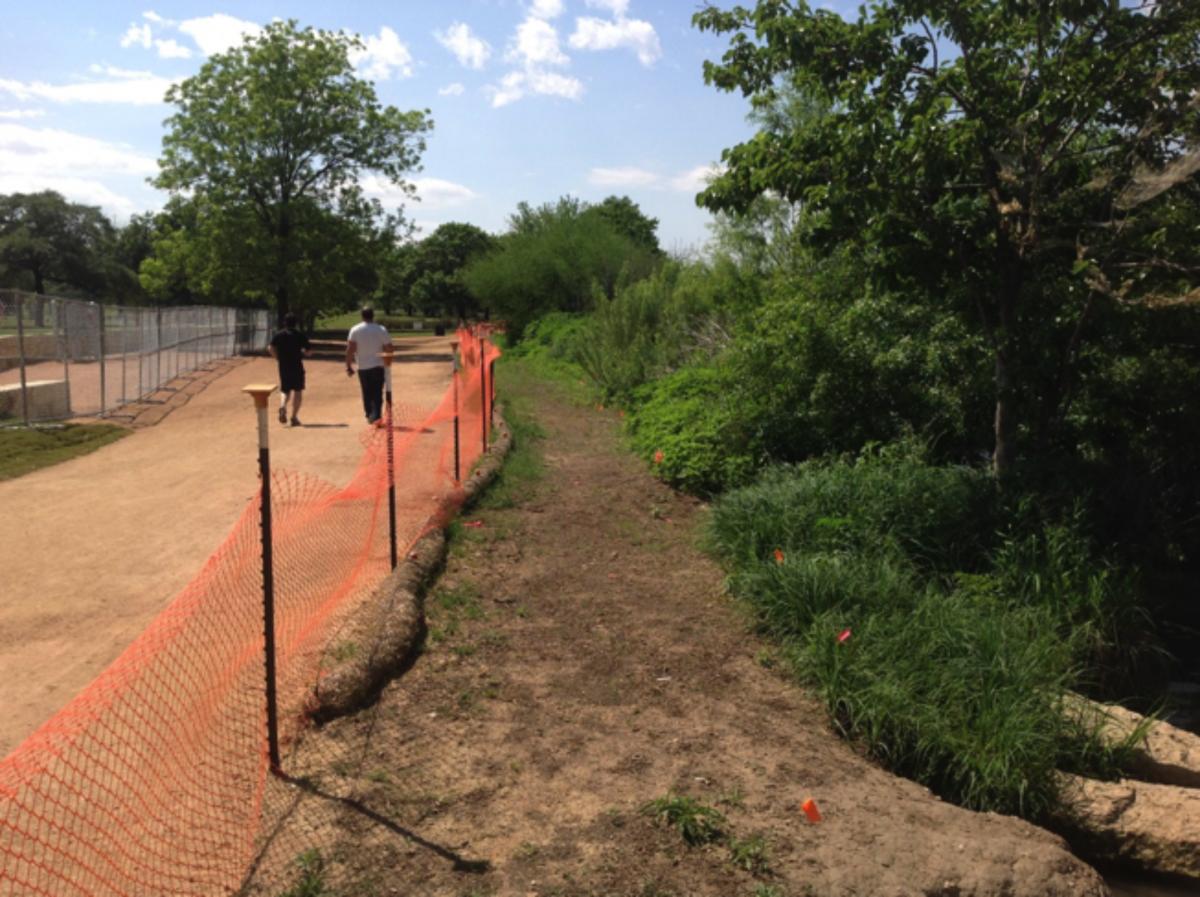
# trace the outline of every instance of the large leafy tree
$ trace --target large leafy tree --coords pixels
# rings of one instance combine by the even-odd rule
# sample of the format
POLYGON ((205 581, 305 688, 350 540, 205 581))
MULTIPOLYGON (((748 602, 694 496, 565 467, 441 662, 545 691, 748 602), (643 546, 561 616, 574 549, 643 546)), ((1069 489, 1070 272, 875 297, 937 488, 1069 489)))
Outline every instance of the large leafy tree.
POLYGON ((500 237, 496 250, 471 262, 463 272, 463 281, 474 295, 491 306, 507 321, 509 334, 517 340, 525 326, 543 314, 556 310, 575 312, 590 310, 599 295, 611 299, 620 284, 636 281, 650 274, 661 262, 660 255, 638 245, 587 204, 570 196, 535 207, 523 201, 509 220, 510 231, 500 237))
POLYGON ((460 319, 466 319, 478 304, 462 279, 462 271, 472 260, 489 252, 495 245, 495 239, 485 231, 468 223, 449 222, 440 226, 414 247, 410 269, 411 284, 410 293, 412 301, 418 305, 453 311, 460 319))
MULTIPOLYGON (((194 197, 208 208, 209 236, 219 245, 238 240, 255 249, 254 277, 266 280, 278 316, 288 312, 305 280, 312 287, 312 275, 346 228, 359 232, 384 216, 378 203, 365 200, 358 183, 361 176, 372 171, 411 195, 405 174, 417 168, 431 122, 426 111, 404 111, 380 104, 372 84, 356 76, 350 57, 362 42, 344 34, 299 27, 294 21, 272 23, 258 37, 247 37, 241 46, 210 58, 196 75, 171 88, 166 97, 178 110, 168 119, 157 185, 177 195, 194 197), (213 229, 232 225, 240 229, 224 237, 213 229)), ((313 302, 318 293, 310 288, 304 298, 313 302)), ((382 228, 390 233, 395 221, 382 228)))
MULTIPOLYGON (((54 283, 56 289, 98 296, 110 284, 123 282, 122 274, 129 275, 121 267, 112 252, 114 231, 111 223, 99 208, 70 202, 57 192, 47 190, 35 193, 0 195, 0 265, 8 282, 30 286, 39 296, 46 294, 48 284, 54 283)), ((43 303, 39 300, 35 305, 38 325, 42 325, 43 303)))
POLYGON ((731 35, 721 62, 705 64, 705 80, 721 89, 742 91, 762 111, 776 105, 781 84, 810 92, 828 112, 796 129, 767 120, 752 139, 724 152, 725 171, 698 198, 710 210, 742 211, 765 193, 806 206, 808 244, 821 249, 854 244, 882 286, 930 301, 947 301, 987 337, 995 367, 994 469, 1003 476, 1017 461, 1019 434, 1036 445, 1051 437, 1071 404, 1080 354, 1124 308, 1194 301, 1198 273, 1196 155, 1200 126, 1200 7, 1194 0, 878 0, 863 6, 854 22, 800 0, 760 0, 754 9, 707 7, 694 17, 699 28, 731 35))
POLYGON ((633 200, 627 196, 617 196, 613 195, 590 207, 590 213, 597 215, 609 223, 616 231, 629 239, 636 245, 652 253, 660 253, 660 247, 657 235, 658 219, 647 216, 633 200))

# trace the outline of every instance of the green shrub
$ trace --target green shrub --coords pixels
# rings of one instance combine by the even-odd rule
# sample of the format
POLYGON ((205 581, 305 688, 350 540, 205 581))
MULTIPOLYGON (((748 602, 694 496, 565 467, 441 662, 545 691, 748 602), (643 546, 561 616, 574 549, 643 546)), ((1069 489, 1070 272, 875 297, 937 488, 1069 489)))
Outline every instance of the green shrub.
POLYGON ((768 557, 776 549, 814 551, 896 548, 926 569, 947 572, 977 569, 992 540, 996 525, 994 486, 986 472, 964 467, 934 466, 924 460, 921 445, 910 443, 870 448, 855 459, 825 459, 767 469, 754 485, 723 497, 715 506, 711 532, 718 550, 736 563, 768 557))
POLYGON ((846 619, 837 613, 818 618, 799 638, 801 650, 792 652, 797 672, 817 685, 838 725, 890 768, 925 784, 943 796, 974 809, 1038 816, 1056 803, 1055 768, 1074 734, 1058 703, 1073 680, 1072 647, 1058 636, 1053 613, 1045 607, 1017 607, 930 589, 910 607, 861 616, 845 643, 837 640, 846 619))
POLYGON ((930 465, 912 443, 869 450, 856 459, 830 459, 768 469, 755 484, 724 495, 715 505, 710 527, 711 544, 730 564, 729 589, 747 602, 762 629, 780 643, 795 673, 818 688, 839 728, 891 768, 968 807, 1039 817, 1057 803, 1056 768, 1107 776, 1118 768, 1129 744, 1111 744, 1101 735, 1100 721, 1062 712, 1064 696, 1113 659, 1115 640, 1133 614, 1128 584, 1097 563, 1078 521, 1049 525, 1025 505, 1009 515, 1007 540, 994 536, 1002 516, 989 476, 976 470, 930 465))
POLYGON ((727 374, 715 363, 685 367, 639 390, 636 396, 637 403, 628 416, 628 430, 635 452, 654 466, 656 473, 666 482, 685 491, 697 494, 712 494, 750 481, 758 463, 755 441, 742 430, 736 408, 729 403, 727 374))

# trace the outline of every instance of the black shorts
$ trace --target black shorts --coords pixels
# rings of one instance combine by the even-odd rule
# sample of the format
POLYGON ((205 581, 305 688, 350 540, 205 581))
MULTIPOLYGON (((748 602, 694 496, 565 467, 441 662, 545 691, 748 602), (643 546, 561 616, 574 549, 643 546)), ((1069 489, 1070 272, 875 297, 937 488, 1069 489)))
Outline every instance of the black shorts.
POLYGON ((296 391, 303 391, 305 388, 305 371, 303 367, 289 368, 284 368, 280 367, 280 388, 282 393, 290 393, 296 391))

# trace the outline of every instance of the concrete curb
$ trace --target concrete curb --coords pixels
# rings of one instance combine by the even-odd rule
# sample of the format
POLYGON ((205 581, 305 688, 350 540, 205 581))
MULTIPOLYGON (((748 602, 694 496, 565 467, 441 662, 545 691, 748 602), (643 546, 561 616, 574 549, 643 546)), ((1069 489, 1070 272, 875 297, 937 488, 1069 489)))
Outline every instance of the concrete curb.
POLYGON ((335 662, 328 652, 308 710, 309 716, 319 724, 358 710, 371 703, 387 683, 407 671, 425 634, 424 592, 443 567, 447 549, 446 528, 457 513, 471 506, 497 475, 514 441, 498 404, 493 419, 495 439, 487 454, 481 458, 459 489, 447 497, 429 521, 425 532, 409 549, 396 568, 378 587, 372 597, 357 610, 345 626, 338 644, 348 646, 348 658, 335 662))

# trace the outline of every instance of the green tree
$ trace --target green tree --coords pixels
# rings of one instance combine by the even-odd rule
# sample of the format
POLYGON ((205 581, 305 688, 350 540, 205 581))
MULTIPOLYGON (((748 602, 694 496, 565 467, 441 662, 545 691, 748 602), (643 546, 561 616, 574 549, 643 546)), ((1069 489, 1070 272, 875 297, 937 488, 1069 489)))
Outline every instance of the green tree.
POLYGON ((479 300, 492 306, 507 320, 510 335, 518 340, 525 326, 543 314, 553 311, 588 311, 598 295, 612 300, 620 284, 637 281, 651 273, 660 262, 659 257, 634 243, 584 203, 571 197, 537 207, 522 202, 510 220, 510 232, 502 236, 495 251, 472 262, 463 273, 464 283, 479 300))
POLYGON ((590 207, 589 211, 605 220, 619 233, 644 250, 656 254, 661 252, 657 235, 658 219, 646 216, 632 199, 626 196, 609 196, 599 203, 590 207))
POLYGON ((431 122, 426 111, 403 111, 379 103, 372 83, 356 77, 349 56, 362 42, 344 34, 299 27, 292 21, 271 23, 258 37, 247 37, 241 47, 211 57, 196 75, 171 88, 166 98, 178 108, 168 120, 156 185, 177 195, 191 195, 207 204, 209 234, 219 245, 238 240, 254 250, 256 276, 268 282, 274 308, 280 317, 290 309, 301 278, 316 271, 341 226, 361 232, 370 220, 383 218, 379 203, 365 200, 357 182, 362 174, 374 171, 409 194, 413 191, 403 175, 417 168, 431 122), (211 229, 229 225, 253 228, 222 238, 211 229), (340 221, 333 234, 314 231, 313 227, 340 221))
POLYGON ((476 300, 462 280, 462 272, 473 259, 485 255, 495 247, 495 239, 482 229, 467 223, 450 222, 441 225, 427 237, 414 246, 410 272, 411 280, 410 294, 412 301, 421 306, 453 311, 460 319, 465 319, 476 309, 476 300))
MULTIPOLYGON (((97 207, 68 202, 61 194, 53 191, 42 191, 37 193, 0 195, 0 263, 9 282, 30 285, 39 296, 46 294, 48 283, 54 283, 57 289, 96 296, 124 273, 113 255, 114 230, 110 221, 97 207)), ((44 303, 40 299, 35 306, 36 324, 43 325, 44 303)))
POLYGON ((1035 449, 1048 444, 1071 404, 1081 351, 1119 307, 1195 299, 1196 239, 1179 222, 1196 219, 1195 149, 1200 132, 1200 4, 1186 0, 1122 3, 1111 0, 881 0, 862 7, 855 22, 797 0, 760 0, 753 10, 705 8, 693 18, 699 28, 732 36, 720 63, 705 63, 705 80, 723 90, 740 90, 761 111, 777 104, 781 84, 800 85, 829 110, 800 128, 766 122, 752 139, 723 153, 726 169, 698 198, 710 210, 744 210, 766 192, 804 205, 813 222, 805 240, 821 250, 855 244, 878 285, 926 301, 947 301, 989 341, 994 373, 993 469, 1004 476, 1016 462, 1019 434, 1035 449))

